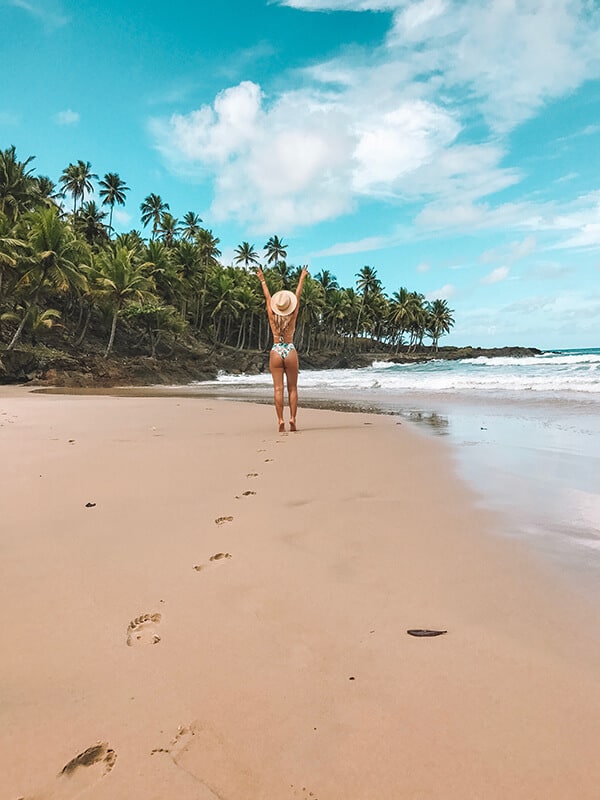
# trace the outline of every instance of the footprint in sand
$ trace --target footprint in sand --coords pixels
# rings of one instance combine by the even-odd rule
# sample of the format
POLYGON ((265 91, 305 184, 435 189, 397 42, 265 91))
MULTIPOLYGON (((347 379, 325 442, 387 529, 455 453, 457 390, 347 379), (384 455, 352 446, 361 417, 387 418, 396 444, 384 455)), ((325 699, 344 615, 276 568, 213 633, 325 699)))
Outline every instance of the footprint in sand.
POLYGON ((231 743, 218 732, 194 722, 187 726, 180 726, 177 734, 167 745, 153 750, 151 754, 167 754, 176 766, 195 778, 204 788, 203 798, 214 800, 223 800, 227 798, 241 798, 268 797, 258 775, 255 774, 250 764, 239 761, 231 743))
POLYGON ((228 515, 230 516, 222 516, 215 519, 215 523, 220 526, 226 523, 232 522, 234 518, 235 517, 228 515))
POLYGON ((265 463, 270 462, 271 462, 275 459, 270 458, 266 458, 268 459, 265 459, 265 463))
MULTIPOLYGON (((247 490, 243 492, 242 492, 241 496, 247 497, 250 496, 256 495, 256 491, 247 490)), ((240 499, 240 495, 236 495, 234 499, 240 499)))
POLYGON ((102 742, 88 748, 66 764, 53 782, 37 793, 18 799, 22 800, 74 800, 109 773, 113 768, 117 757, 115 751, 110 748, 106 742, 102 742))
POLYGON ((306 787, 295 787, 292 783, 291 787, 294 791, 294 797, 300 797, 304 800, 318 800, 318 798, 313 791, 311 791, 306 787))
POLYGON ((162 618, 160 613, 145 614, 135 618, 129 624, 127 630, 127 637, 126 641, 128 646, 143 644, 156 644, 160 642, 161 638, 156 632, 156 627, 160 622, 162 618))
POLYGON ((174 762, 176 755, 186 749, 196 732, 196 726, 192 724, 188 726, 179 726, 178 731, 174 738, 170 741, 169 745, 165 747, 161 747, 153 749, 150 754, 153 755, 157 753, 166 753, 172 755, 174 762))
MULTIPOLYGON (((208 559, 211 562, 232 558, 232 555, 229 553, 224 553, 220 552, 215 554, 208 559)), ((203 569, 205 565, 195 565, 193 570, 200 571, 203 569)))
POLYGON ((247 478, 251 478, 258 477, 259 475, 258 473, 254 472, 249 472, 251 473, 247 473, 246 476, 247 478))

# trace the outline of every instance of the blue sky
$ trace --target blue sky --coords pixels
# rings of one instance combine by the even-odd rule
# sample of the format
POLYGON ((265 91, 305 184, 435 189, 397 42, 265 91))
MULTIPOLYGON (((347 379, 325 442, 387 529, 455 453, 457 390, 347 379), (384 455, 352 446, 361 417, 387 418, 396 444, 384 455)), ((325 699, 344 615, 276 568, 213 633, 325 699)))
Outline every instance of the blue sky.
POLYGON ((526 344, 544 348, 600 346, 600 4, 595 0, 297 0, 144 1, 0 0, 1 58, 4 78, 0 101, 0 148, 15 144, 20 158, 36 155, 36 170, 56 180, 69 161, 89 160, 96 174, 117 171, 131 188, 126 207, 115 216, 118 229, 140 228, 139 204, 150 191, 160 194, 177 217, 194 209, 220 239, 225 264, 244 239, 259 248, 275 233, 289 244, 288 262, 332 271, 343 285, 352 285, 362 265, 375 267, 389 294, 402 286, 448 300, 457 325, 443 343, 482 345, 526 344))

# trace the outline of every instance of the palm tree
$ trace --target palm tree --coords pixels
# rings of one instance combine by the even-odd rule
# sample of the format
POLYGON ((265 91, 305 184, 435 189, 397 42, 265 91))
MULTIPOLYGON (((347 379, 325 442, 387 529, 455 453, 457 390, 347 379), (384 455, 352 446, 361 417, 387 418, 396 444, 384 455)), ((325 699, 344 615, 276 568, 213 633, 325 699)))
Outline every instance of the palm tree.
POLYGON ((425 305, 425 298, 423 294, 414 291, 410 293, 410 303, 411 315, 408 329, 411 336, 409 348, 415 350, 417 346, 421 346, 427 326, 427 311, 425 305))
POLYGON ((174 252, 165 242, 158 240, 153 240, 148 243, 145 254, 146 265, 151 268, 151 273, 156 285, 157 293, 171 305, 179 301, 182 291, 182 276, 174 257, 174 252))
POLYGON ((37 176, 35 180, 37 184, 35 188, 36 194, 36 200, 42 205, 49 207, 58 207, 58 203, 60 196, 55 183, 48 176, 37 176))
POLYGON ((21 214, 32 209, 36 195, 36 184, 33 175, 33 169, 28 167, 35 157, 31 156, 21 163, 17 158, 15 145, 0 151, 0 211, 6 215, 10 223, 14 223, 21 214))
POLYGON ((28 320, 28 328, 31 332, 31 340, 34 347, 38 342, 38 336, 46 330, 50 330, 61 316, 61 312, 56 309, 49 308, 42 311, 36 306, 32 306, 29 301, 24 301, 18 305, 17 311, 7 312, 1 315, 0 319, 18 322, 24 320, 28 320))
POLYGON ((275 263, 271 270, 272 274, 278 276, 281 288, 290 290, 291 281, 293 276, 290 268, 284 260, 275 263))
POLYGON ((237 264, 243 263, 246 268, 247 268, 249 264, 254 264, 258 265, 260 263, 257 252, 255 251, 254 246, 245 241, 235 249, 236 255, 233 262, 237 264))
POLYGON ((200 229, 200 224, 202 220, 195 212, 189 211, 183 216, 182 221, 183 226, 182 233, 183 238, 189 241, 193 241, 198 236, 200 229))
POLYGON ((210 268, 216 265, 221 252, 218 246, 220 239, 213 236, 212 231, 207 229, 201 228, 196 238, 197 245, 203 272, 203 280, 196 309, 195 324, 197 328, 202 329, 204 317, 208 277, 210 268))
POLYGON ((108 214, 100 209, 94 201, 89 201, 82 204, 82 205, 73 218, 73 223, 75 230, 82 234, 88 243, 93 247, 97 247, 109 238, 103 221, 108 214))
POLYGON ((172 215, 166 211, 161 214, 159 224, 157 230, 160 232, 162 240, 167 247, 172 247, 180 230, 179 221, 172 215))
POLYGON ((299 312, 298 320, 300 324, 300 347, 304 347, 304 340, 306 336, 306 353, 310 353, 311 342, 315 341, 316 335, 322 315, 325 299, 325 294, 323 288, 318 282, 307 277, 304 284, 302 295, 302 301, 299 312))
POLYGON ((277 235, 273 235, 264 246, 268 264, 274 264, 276 267, 280 260, 284 260, 287 256, 287 246, 277 235))
POLYGON ((247 280, 238 286, 236 297, 239 304, 239 310, 241 314, 241 319, 236 346, 239 350, 245 347, 248 334, 251 333, 253 319, 263 308, 263 298, 258 296, 256 286, 254 281, 251 283, 247 280))
POLYGON ((153 225, 152 234, 152 238, 155 238, 158 229, 161 221, 162 214, 170 209, 169 204, 164 202, 159 195, 153 193, 148 195, 140 205, 141 215, 141 221, 144 228, 152 221, 153 225))
POLYGON ((193 297, 199 297, 200 279, 202 269, 200 255, 198 247, 195 243, 185 240, 181 240, 177 242, 172 255, 173 260, 180 276, 181 286, 180 311, 183 318, 187 319, 188 304, 193 297))
POLYGON ((2 300, 4 288, 4 275, 13 273, 17 265, 19 252, 25 249, 26 243, 17 237, 12 230, 6 215, 0 215, 0 304, 2 300))
POLYGON ((333 290, 339 289, 337 278, 330 271, 325 269, 316 274, 313 278, 323 287, 326 296, 333 290))
POLYGON ((427 323, 427 327, 431 335, 433 348, 437 351, 439 339, 444 333, 448 333, 454 324, 453 311, 448 306, 446 299, 436 299, 428 306, 427 323))
POLYGON ((93 276, 100 295, 106 298, 112 307, 112 319, 109 339, 105 353, 106 358, 113 348, 119 314, 127 301, 137 301, 141 303, 153 297, 151 291, 153 284, 148 274, 148 264, 137 262, 133 253, 122 246, 114 245, 102 251, 97 257, 93 276))
POLYGON ((329 346, 332 346, 337 336, 340 336, 343 332, 344 321, 347 319, 350 307, 347 294, 343 289, 332 289, 325 297, 325 306, 323 312, 323 317, 329 339, 329 346))
POLYGON ((30 316, 37 311, 37 306, 40 295, 46 285, 61 292, 65 292, 73 288, 85 291, 87 283, 83 270, 83 262, 87 257, 86 248, 67 224, 61 221, 57 209, 45 208, 33 213, 31 217, 31 228, 29 236, 29 244, 32 254, 30 265, 19 281, 18 287, 31 290, 29 306, 20 323, 7 349, 12 350, 17 343, 30 316))
POLYGON ((110 205, 109 232, 113 230, 112 224, 113 212, 115 203, 121 205, 125 205, 125 193, 130 190, 129 188, 117 173, 107 173, 99 183, 100 188, 99 194, 103 201, 103 205, 110 205))
POLYGON ((81 204, 86 193, 91 193, 93 190, 92 180, 98 179, 97 175, 91 172, 91 164, 82 160, 78 160, 77 164, 70 163, 63 171, 58 181, 63 184, 63 194, 70 193, 73 197, 73 214, 75 213, 78 198, 81 204))
MULTIPOLYGON (((213 308, 211 315, 216 324, 215 335, 215 340, 219 342, 223 320, 230 319, 237 317, 242 306, 237 296, 238 293, 234 277, 223 270, 216 274, 209 288, 213 308)), ((225 338, 227 338, 227 332, 225 338)))
POLYGON ((380 292, 382 287, 381 281, 377 277, 376 270, 368 266, 364 266, 357 274, 357 290, 361 296, 361 306, 357 321, 357 325, 355 335, 358 336, 360 332, 360 321, 367 301, 369 297, 380 292))
POLYGON ((218 247, 220 240, 218 237, 214 237, 212 231, 207 229, 201 228, 196 238, 200 256, 204 264, 211 263, 216 263, 216 261, 221 255, 221 251, 218 247))
POLYGON ((136 256, 143 251, 145 244, 142 234, 136 230, 132 230, 126 233, 118 234, 115 238, 114 243, 124 247, 127 249, 136 251, 136 256))
POLYGON ((408 330, 415 313, 415 296, 402 286, 399 291, 394 293, 391 300, 388 319, 391 326, 394 330, 394 337, 396 341, 396 353, 402 344, 403 334, 408 330))

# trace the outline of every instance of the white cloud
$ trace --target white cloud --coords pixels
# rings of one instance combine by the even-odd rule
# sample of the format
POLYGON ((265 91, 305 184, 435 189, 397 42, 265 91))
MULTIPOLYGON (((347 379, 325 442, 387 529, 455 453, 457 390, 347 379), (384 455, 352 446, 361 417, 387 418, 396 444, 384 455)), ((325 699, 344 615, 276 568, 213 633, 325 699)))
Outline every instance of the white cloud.
POLYGON ((488 285, 494 284, 502 281, 506 279, 510 272, 510 268, 506 266, 502 266, 491 271, 491 272, 481 279, 481 283, 488 285))
POLYGON ((133 218, 131 214, 123 210, 115 209, 113 213, 113 217, 114 221, 119 223, 120 225, 125 226, 129 225, 129 224, 133 218))
POLYGON ((430 269, 430 265, 426 263, 421 263, 416 267, 416 271, 419 273, 425 273, 429 271, 430 269))
POLYGON ((584 249, 596 249, 600 247, 600 223, 590 223, 582 225, 579 231, 556 245, 555 249, 581 248, 584 249))
POLYGON ((451 284, 446 284, 438 289, 437 289, 426 294, 426 299, 430 301, 437 299, 449 299, 456 294, 456 287, 451 284))
POLYGON ((501 261, 511 264, 529 255, 535 251, 537 244, 535 236, 531 235, 522 240, 513 242, 506 247, 497 248, 488 250, 483 253, 480 258, 481 263, 492 263, 495 261, 501 261))
POLYGON ((406 50, 407 40, 419 45, 419 50, 409 52, 407 56, 417 63, 427 64, 440 71, 440 82, 449 90, 469 86, 489 124, 499 131, 509 131, 515 124, 534 115, 544 102, 573 90, 586 78, 597 75, 600 68, 600 54, 596 45, 600 28, 600 10, 584 0, 524 0, 520 2, 505 0, 489 3, 460 0, 425 0, 397 10, 389 40, 390 47, 406 50), (423 8, 416 15, 415 6, 423 8), (415 15, 420 24, 414 25, 415 15))
POLYGON ((232 216, 260 231, 312 224, 350 211, 358 195, 378 195, 414 191, 418 183, 414 175, 423 166, 430 165, 460 129, 451 115, 430 103, 385 97, 379 104, 364 96, 333 95, 318 89, 301 89, 284 92, 267 104, 259 85, 247 81, 221 92, 211 106, 204 106, 186 115, 177 114, 166 120, 152 120, 151 127, 159 149, 175 170, 189 173, 190 169, 215 175, 215 196, 211 212, 217 220, 232 216))
POLYGON ((430 204, 417 214, 415 221, 421 228, 431 231, 453 230, 465 232, 488 229, 505 230, 509 229, 535 232, 520 243, 514 243, 509 250, 491 250, 484 253, 481 259, 485 264, 497 259, 511 263, 528 255, 539 247, 537 241, 541 234, 546 234, 546 241, 543 249, 597 249, 600 245, 600 191, 582 195, 565 204, 523 202, 507 203, 494 207, 484 203, 461 202, 457 196, 455 205, 445 199, 430 204))
POLYGON ((46 1, 42 0, 7 0, 8 5, 18 8, 26 12, 42 23, 45 28, 50 31, 63 26, 69 22, 69 18, 65 15, 60 6, 55 0, 46 1))
POLYGON ((572 275, 574 271, 573 268, 563 264, 554 262, 541 262, 528 270, 527 274, 536 279, 543 280, 554 280, 563 278, 572 275))
POLYGON ((502 343, 543 347, 564 347, 566 342, 573 342, 573 346, 586 346, 580 342, 593 341, 597 328, 597 320, 600 315, 600 293, 588 293, 581 291, 562 291, 556 294, 531 295, 503 306, 479 306, 475 309, 463 309, 456 315, 457 323, 453 331, 453 337, 467 338, 479 345, 485 344, 488 339, 490 345, 499 345, 499 337, 502 343))
POLYGON ((15 113, 7 111, 0 111, 0 126, 12 127, 19 124, 20 120, 20 116, 15 113))
POLYGON ((79 113, 69 109, 59 112, 54 116, 54 120, 56 124, 64 126, 72 125, 76 124, 80 121, 80 117, 79 113))
POLYGON ((286 6, 307 11, 386 11, 393 10, 405 5, 406 0, 278 0, 279 5, 286 6))
POLYGON ((568 182, 575 179, 579 177, 579 173, 575 172, 570 172, 558 178, 553 182, 557 183, 561 183, 568 182))
POLYGON ((365 237, 367 238, 355 241, 337 243, 317 252, 311 253, 311 257, 325 257, 350 254, 371 251, 386 248, 390 243, 388 237, 365 237))
MULTIPOLYGON (((555 337, 564 332, 570 335, 574 333, 588 334, 597 332, 597 320, 600 315, 600 293, 575 291, 563 292, 555 295, 535 296, 523 299, 510 304, 502 309, 503 314, 509 314, 514 319, 521 319, 524 325, 528 320, 541 320, 545 330, 554 332, 555 337)), ((504 328, 510 330, 511 322, 506 321, 504 328)))
POLYGON ((535 251, 537 244, 535 236, 532 235, 519 242, 515 242, 511 244, 508 257, 509 263, 513 263, 521 259, 526 257, 535 251))
POLYGON ((429 103, 415 101, 404 103, 382 115, 374 116, 365 123, 358 122, 355 126, 357 137, 353 155, 357 165, 353 173, 353 187, 358 193, 375 194, 379 186, 384 193, 393 189, 394 184, 423 165, 431 164, 444 148, 454 140, 461 128, 448 113, 429 103))
MULTIPOLYGON (((521 171, 506 165, 508 143, 502 137, 519 123, 535 115, 545 103, 570 92, 587 79, 600 75, 600 8, 584 0, 498 0, 492 3, 462 0, 279 0, 279 4, 307 11, 390 11, 390 33, 378 48, 352 51, 285 76, 288 85, 271 95, 249 80, 223 90, 212 102, 189 112, 151 121, 150 128, 158 148, 175 172, 214 180, 213 218, 233 218, 259 232, 309 225, 351 212, 363 197, 428 202, 414 222, 420 230, 481 229, 510 225, 528 232, 550 221, 555 210, 530 203, 506 203, 496 208, 481 201, 521 181, 521 171), (488 123, 487 133, 478 125, 478 141, 467 143, 471 121, 488 123)), ((596 232, 589 229, 583 241, 595 241, 596 232)))

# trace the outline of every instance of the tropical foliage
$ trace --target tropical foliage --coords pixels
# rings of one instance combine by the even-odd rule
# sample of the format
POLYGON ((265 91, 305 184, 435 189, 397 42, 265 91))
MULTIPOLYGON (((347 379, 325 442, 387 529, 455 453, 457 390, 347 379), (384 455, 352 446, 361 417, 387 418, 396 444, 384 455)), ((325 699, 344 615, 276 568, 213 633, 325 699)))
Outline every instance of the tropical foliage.
MULTIPOLYGON (((58 178, 59 190, 50 178, 34 175, 33 156, 20 161, 14 146, 0 151, 0 345, 10 349, 43 336, 61 337, 72 346, 84 348, 91 337, 102 336, 106 355, 119 346, 119 337, 129 333, 154 357, 167 350, 181 336, 244 349, 265 349, 270 339, 262 292, 253 269, 262 263, 269 291, 295 287, 302 269, 287 262, 288 245, 277 234, 270 237, 262 248, 263 258, 252 243, 245 241, 235 248, 232 265, 221 264, 220 241, 193 210, 179 220, 170 212, 170 205, 157 194, 148 194, 140 206, 140 227, 150 229, 149 239, 136 230, 116 235, 112 226, 114 205, 124 205, 129 188, 117 172, 108 172, 99 181, 88 161, 69 164, 58 178)), ((297 327, 298 346, 305 350, 415 350, 428 341, 435 349, 454 324, 453 312, 443 298, 428 302, 423 295, 401 286, 388 297, 374 267, 366 265, 357 270, 355 286, 344 288, 327 268, 306 279, 297 327)))

